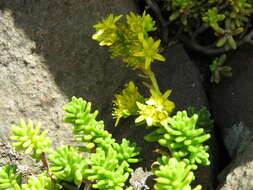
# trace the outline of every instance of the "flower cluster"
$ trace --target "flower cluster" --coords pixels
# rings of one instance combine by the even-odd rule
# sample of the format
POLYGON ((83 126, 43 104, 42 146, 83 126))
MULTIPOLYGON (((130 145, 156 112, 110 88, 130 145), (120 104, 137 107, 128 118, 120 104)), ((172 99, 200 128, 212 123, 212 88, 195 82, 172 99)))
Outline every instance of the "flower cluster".
POLYGON ((141 122, 145 120, 148 126, 160 125, 166 125, 168 121, 169 117, 169 116, 172 112, 175 106, 174 102, 168 100, 169 95, 171 94, 171 90, 167 90, 164 94, 160 95, 155 90, 151 89, 150 92, 151 92, 151 96, 144 104, 137 102, 137 105, 139 109, 139 112, 140 116, 134 121, 137 123, 141 122))
MULTIPOLYGON (((189 112, 192 117, 188 117, 186 111, 178 112, 176 116, 170 117, 175 107, 175 103, 167 98, 171 95, 171 90, 167 90, 163 95, 160 90, 155 75, 151 69, 151 63, 155 60, 164 61, 165 59, 158 52, 160 41, 148 36, 147 32, 155 30, 154 23, 150 17, 144 13, 141 17, 131 13, 127 18, 127 24, 118 24, 118 33, 115 32, 109 35, 114 35, 116 40, 112 43, 108 45, 113 57, 122 56, 125 63, 126 61, 131 68, 140 70, 145 74, 140 76, 146 80, 149 79, 149 82, 143 82, 144 85, 149 88, 150 93, 150 97, 146 98, 141 95, 132 81, 127 84, 125 88, 120 94, 116 94, 114 102, 113 115, 116 119, 116 126, 121 118, 126 118, 130 116, 137 116, 134 123, 147 125, 147 127, 155 126, 158 128, 144 138, 148 141, 158 142, 163 146, 167 147, 172 154, 172 158, 165 156, 157 160, 163 160, 163 162, 159 162, 159 168, 152 170, 157 177, 157 182, 154 187, 157 190, 181 190, 185 189, 190 190, 191 188, 190 184, 195 178, 192 170, 197 169, 197 164, 210 165, 209 158, 208 147, 202 144, 211 137, 205 133, 203 128, 211 128, 212 122, 210 118, 210 113, 205 109, 197 110, 193 108, 189 108, 189 112), (200 115, 199 120, 197 114, 200 115)), ((180 7, 180 11, 175 14, 171 20, 175 20, 181 13, 185 13, 181 18, 183 22, 187 23, 187 12, 189 7, 194 8, 198 2, 193 0, 175 0, 172 6, 176 8, 180 7)), ((127 148, 130 143, 122 142, 122 147, 119 145, 113 146, 117 151, 128 157, 135 156, 135 153, 127 154, 123 152, 127 150, 131 153, 131 148, 127 148)), ((216 23, 223 19, 219 16, 215 17, 216 10, 208 11, 206 22, 216 23)), ((96 158, 96 162, 100 163, 103 159, 103 163, 107 163, 106 159, 106 154, 102 154, 100 158, 96 158)), ((101 177, 95 169, 88 172, 93 173, 92 179, 98 179, 101 177)), ((95 39, 103 43, 103 39, 98 38, 97 34, 104 35, 98 29, 95 34, 95 39)), ((105 170, 104 176, 110 176, 112 172, 105 170)), ((202 186, 198 185, 194 190, 200 190, 202 186)), ((113 151, 110 156, 113 157, 113 151)), ((134 159, 130 158, 129 162, 134 159)), ((115 182, 111 181, 112 185, 115 182)), ((124 167, 120 165, 119 168, 124 167)))
POLYGON ((121 117, 126 118, 132 115, 137 115, 138 113, 138 108, 136 103, 139 102, 144 102, 144 97, 139 93, 138 89, 135 85, 133 81, 131 81, 125 85, 125 88, 120 94, 116 94, 115 97, 116 98, 113 102, 114 104, 113 115, 116 119, 115 127, 116 126, 117 126, 120 119, 121 117))
POLYGON ((118 16, 110 15, 105 19, 101 21, 101 23, 94 25, 96 32, 92 38, 100 42, 100 45, 105 45, 109 46, 113 58, 120 56, 131 68, 136 69, 149 69, 151 64, 154 60, 165 61, 165 58, 159 54, 159 50, 160 40, 155 40, 151 37, 148 36, 148 32, 155 30, 155 22, 150 16, 144 12, 142 16, 139 16, 132 13, 126 16, 127 22, 125 23, 118 23, 119 19, 123 16, 118 16))

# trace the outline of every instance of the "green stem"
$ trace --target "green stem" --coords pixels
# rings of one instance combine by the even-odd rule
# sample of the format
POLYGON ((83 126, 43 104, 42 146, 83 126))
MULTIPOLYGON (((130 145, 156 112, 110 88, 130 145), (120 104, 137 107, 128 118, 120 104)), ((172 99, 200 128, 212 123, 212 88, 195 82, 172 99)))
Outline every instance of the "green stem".
POLYGON ((157 80, 154 73, 153 73, 151 69, 147 69, 149 70, 144 71, 148 76, 149 77, 151 81, 153 86, 157 93, 161 95, 161 94, 158 84, 157 80))

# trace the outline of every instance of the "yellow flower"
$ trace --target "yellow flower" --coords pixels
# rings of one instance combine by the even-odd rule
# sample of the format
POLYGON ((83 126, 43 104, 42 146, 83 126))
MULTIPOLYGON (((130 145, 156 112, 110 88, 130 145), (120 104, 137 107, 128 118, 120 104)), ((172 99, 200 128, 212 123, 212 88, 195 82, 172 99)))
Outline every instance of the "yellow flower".
POLYGON ((139 113, 141 115, 134 121, 137 123, 141 122, 145 120, 148 126, 159 125, 159 124, 164 125, 166 125, 168 121, 169 117, 169 116, 175 107, 175 103, 169 100, 168 101, 168 97, 171 93, 171 90, 167 90, 163 95, 158 94, 155 90, 151 89, 150 91, 151 93, 151 97, 144 104, 136 102, 139 109, 139 113))
POLYGON ((114 105, 113 116, 117 119, 115 125, 116 127, 119 121, 122 117, 126 118, 131 115, 135 115, 138 114, 138 108, 136 104, 138 102, 144 102, 144 97, 138 92, 138 88, 135 85, 133 81, 130 81, 127 85, 126 83, 126 87, 120 94, 116 94, 115 97, 117 98, 113 101, 114 105))
POLYGON ((102 20, 102 22, 93 26, 96 30, 96 32, 92 37, 92 39, 99 41, 101 43, 98 45, 102 46, 105 45, 109 46, 113 44, 113 43, 117 38, 116 30, 117 30, 116 22, 122 17, 122 15, 116 16, 115 16, 112 14, 110 14, 106 19, 102 20))
POLYGON ((131 12, 128 16, 127 14, 127 23, 129 27, 135 34, 144 33, 145 33, 156 30, 155 23, 155 22, 149 14, 146 14, 145 10, 142 16, 139 16, 131 12))
POLYGON ((144 38, 143 34, 139 34, 138 36, 139 40, 142 44, 143 48, 141 51, 136 51, 133 55, 137 57, 144 57, 145 59, 145 67, 146 69, 150 67, 150 65, 154 60, 165 61, 165 58, 157 52, 159 52, 159 50, 160 40, 154 41, 155 40, 151 37, 150 37, 146 39, 144 38))
POLYGON ((156 106, 158 110, 164 110, 170 114, 173 110, 174 110, 175 106, 174 102, 173 102, 169 100, 168 99, 168 98, 170 95, 172 91, 173 90, 168 90, 162 95, 158 94, 155 90, 151 89, 150 90, 151 96, 149 100, 146 102, 148 105, 152 105, 156 106))

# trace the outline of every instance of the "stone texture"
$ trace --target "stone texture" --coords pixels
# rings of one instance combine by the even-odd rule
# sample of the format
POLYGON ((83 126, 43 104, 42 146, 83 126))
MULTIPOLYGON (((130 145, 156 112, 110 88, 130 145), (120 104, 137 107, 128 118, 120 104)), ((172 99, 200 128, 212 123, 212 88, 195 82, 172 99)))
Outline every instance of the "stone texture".
MULTIPOLYGON (((131 72, 117 61, 110 60, 108 52, 106 48, 100 48, 97 43, 91 39, 93 32, 92 26, 104 17, 110 13, 119 14, 124 14, 132 11, 136 11, 134 1, 130 0, 126 1, 110 0, 99 1, 89 0, 82 1, 56 0, 43 1, 33 0, 29 1, 17 0, 0 0, 0 105, 0 133, 2 146, 6 156, 11 156, 12 152, 2 139, 10 134, 10 126, 17 123, 20 118, 26 119, 31 119, 36 122, 40 121, 44 129, 49 130, 49 135, 57 145, 72 143, 72 138, 69 126, 63 124, 62 119, 63 115, 62 106, 69 101, 72 96, 84 97, 86 100, 94 102, 94 108, 101 110, 101 116, 107 121, 111 121, 111 114, 112 94, 131 76, 131 72)), ((0 163, 4 164, 10 160, 2 158, 0 163)), ((33 164, 25 162, 24 166, 33 164)))
POLYGON ((233 54, 226 62, 232 67, 233 71, 233 76, 230 78, 223 78, 222 82, 218 85, 214 85, 210 90, 210 104, 214 115, 215 121, 221 132, 224 139, 230 139, 230 141, 226 143, 228 145, 227 148, 231 153, 236 151, 228 149, 240 146, 234 144, 238 142, 244 144, 246 143, 243 141, 248 139, 247 136, 252 136, 253 126, 253 119, 252 115, 253 109, 253 95, 252 97, 253 90, 252 86, 253 80, 252 69, 253 71, 253 52, 252 47, 247 47, 245 46, 233 54), (231 135, 231 128, 237 128, 237 130, 235 129, 231 135), (245 130, 241 130, 242 126, 246 128, 245 130), (233 135, 235 137, 227 137, 233 135), (241 140, 234 140, 239 138, 241 140), (245 131, 241 133, 240 131, 245 131))
MULTIPOLYGON (((253 51, 251 46, 244 46, 239 50, 232 54, 227 61, 233 70, 233 76, 230 78, 223 78, 221 84, 217 85, 213 85, 209 92, 210 96, 210 103, 217 126, 221 132, 225 146, 233 162, 229 167, 234 169, 224 171, 222 175, 228 175, 225 182, 221 180, 221 183, 227 183, 222 189, 253 189, 253 185, 249 181, 253 179, 249 172, 252 165, 249 159, 247 162, 244 157, 248 155, 252 157, 251 153, 248 149, 252 150, 251 145, 247 146, 251 141, 253 133, 253 120, 252 116, 253 108, 253 99, 252 95, 253 91, 252 85, 253 81, 253 77, 252 73, 253 67, 253 51), (243 151, 247 148, 247 153, 243 151)), ((225 180, 224 176, 223 180, 225 180)))
POLYGON ((221 183, 218 189, 219 190, 252 190, 253 188, 253 142, 251 138, 251 141, 245 149, 245 151, 241 152, 241 154, 236 157, 233 161, 223 172, 219 177, 221 183))

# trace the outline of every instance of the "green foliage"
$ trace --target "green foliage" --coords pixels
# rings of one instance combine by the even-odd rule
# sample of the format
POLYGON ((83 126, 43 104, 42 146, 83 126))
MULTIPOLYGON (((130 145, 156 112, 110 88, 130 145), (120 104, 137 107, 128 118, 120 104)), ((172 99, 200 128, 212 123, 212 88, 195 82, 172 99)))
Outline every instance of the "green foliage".
POLYGON ((91 155, 87 162, 90 166, 90 168, 86 169, 84 172, 84 177, 89 180, 91 181, 95 181, 95 182, 92 186, 93 188, 107 190, 108 189, 122 190, 125 184, 124 184, 127 179, 128 179, 129 173, 133 170, 129 168, 129 164, 125 161, 121 162, 117 159, 118 157, 118 152, 111 148, 106 152, 101 148, 97 148, 95 154, 91 154, 91 155))
MULTIPOLYGON (((253 0, 156 0, 158 1, 162 1, 163 7, 162 11, 166 11, 170 18, 164 18, 169 20, 170 28, 173 32, 171 34, 175 33, 178 40, 183 42, 189 47, 208 55, 220 55, 229 51, 236 50, 239 45, 247 44, 253 44, 252 20, 253 18, 253 0)), ((220 83, 220 75, 230 76, 232 75, 231 68, 227 66, 221 66, 219 62, 220 58, 216 58, 210 66, 212 74, 211 82, 220 83)))
MULTIPOLYGON (((155 189, 161 190, 165 189, 190 190, 191 188, 190 184, 195 178, 191 170, 197 169, 197 164, 210 165, 209 158, 208 147, 202 144, 209 139, 210 135, 205 133, 202 127, 209 128, 212 124, 208 110, 204 109, 199 110, 189 109, 193 116, 188 118, 186 111, 178 112, 177 115, 171 118, 171 115, 175 107, 174 102, 168 99, 172 90, 168 90, 164 93, 161 92, 154 74, 151 69, 151 63, 155 60, 165 61, 164 59, 158 52, 160 40, 155 41, 153 38, 148 36, 148 31, 155 31, 154 22, 149 15, 144 12, 143 17, 133 14, 127 15, 127 24, 116 23, 121 16, 116 16, 110 15, 100 23, 94 26, 96 31, 92 38, 100 42, 100 45, 108 45, 113 58, 120 56, 123 57, 123 61, 127 63, 133 69, 138 69, 144 73, 140 75, 145 81, 142 83, 149 89, 150 97, 144 97, 139 93, 137 88, 132 81, 127 84, 125 89, 119 94, 115 95, 113 115, 116 119, 116 126, 122 117, 137 116, 134 123, 141 124, 145 124, 149 127, 153 126, 158 127, 155 131, 145 137, 146 141, 158 142, 169 149, 172 154, 172 158, 163 163, 159 168, 154 170, 155 174, 157 175, 155 189), (110 23, 111 27, 103 23, 110 23), (199 120, 197 114, 200 115, 199 120)), ((179 11, 170 17, 171 20, 175 20, 179 17, 185 26, 187 23, 187 15, 179 15, 182 13, 187 13, 188 6, 194 9, 200 2, 192 0, 176 0, 171 4, 174 9, 180 7, 179 11)), ((207 14, 206 22, 216 25, 225 18, 221 15, 216 16, 217 10, 214 9, 207 14)), ((88 171, 95 175, 94 179, 99 179, 96 169, 88 171)), ((131 149, 122 147, 120 152, 125 155, 124 151, 131 149)), ((193 190, 200 190, 202 186, 198 186, 193 190)), ((98 159, 106 158, 106 153, 98 159)), ((108 172, 109 177, 112 174, 108 172)), ((135 156, 135 154, 128 154, 130 155, 135 156)))
POLYGON ((63 180, 69 182, 73 182, 77 185, 79 185, 83 180, 83 173, 85 168, 87 168, 87 162, 82 155, 78 153, 78 152, 75 148, 66 146, 61 146, 63 147, 58 147, 55 152, 49 155, 49 159, 51 162, 50 166, 50 170, 52 173, 54 178, 58 180, 63 180))
POLYGON ((187 113, 188 117, 192 117, 195 113, 196 114, 198 115, 198 119, 196 125, 197 128, 201 128, 205 129, 206 132, 211 132, 213 128, 213 120, 211 119, 211 115, 209 111, 206 107, 203 107, 200 109, 199 110, 194 107, 188 107, 187 109, 187 113))
POLYGON ((16 149, 17 150, 23 150, 25 154, 29 155, 38 161, 39 160, 40 160, 42 154, 50 151, 51 141, 47 136, 47 131, 40 133, 40 129, 41 127, 40 123, 39 123, 34 126, 32 122, 32 121, 29 120, 27 126, 26 123, 22 120, 20 120, 20 124, 12 126, 12 131, 13 135, 10 139, 14 141, 13 145, 16 149))
POLYGON ((224 65, 226 59, 226 55, 224 54, 219 57, 215 58, 215 59, 209 67, 212 73, 211 80, 210 78, 211 82, 219 83, 221 79, 221 75, 229 77, 232 76, 232 68, 229 66, 223 66, 223 63, 224 65))
POLYGON ((163 0, 165 9, 170 13, 169 20, 185 31, 191 38, 195 35, 195 31, 197 35, 201 34, 198 29, 205 31, 210 28, 213 30, 213 35, 214 39, 217 43, 217 47, 227 46, 226 47, 227 50, 232 49, 236 49, 236 41, 240 40, 239 34, 241 34, 249 23, 253 15, 253 0, 203 0, 199 1, 191 0, 163 0), (229 43, 223 42, 225 41, 229 43))
POLYGON ((21 175, 16 175, 17 166, 6 165, 1 167, 0 168, 0 189, 18 190, 21 190, 22 177, 21 175))
MULTIPOLYGON (((100 23, 94 26, 96 31, 92 38, 109 47, 113 57, 121 56, 126 63, 133 69, 138 69, 144 73, 143 78, 151 80, 149 82, 145 81, 144 85, 149 88, 150 97, 146 98, 141 95, 133 82, 129 82, 121 93, 115 96, 113 116, 117 119, 116 126, 120 118, 137 114, 136 123, 146 123, 148 127, 153 126, 158 128, 144 138, 149 141, 156 141, 168 148, 172 154, 172 158, 163 155, 158 161, 159 167, 152 170, 157 175, 155 189, 160 190, 191 190, 190 184, 195 178, 192 171, 197 169, 197 164, 209 165, 208 147, 202 144, 211 137, 204 133, 204 125, 211 126, 210 113, 204 109, 199 110, 189 109, 189 113, 193 117, 188 117, 186 111, 178 112, 175 116, 171 117, 175 104, 167 98, 171 95, 171 90, 161 92, 154 74, 151 69, 151 63, 155 60, 165 61, 159 53, 160 40, 155 40, 148 36, 148 32, 156 30, 155 23, 150 16, 144 12, 142 16, 138 16, 133 13, 127 16, 126 23, 117 23, 122 16, 110 15, 100 23), (199 121, 197 114, 201 115, 199 121)), ((76 190, 84 186, 84 189, 119 190, 133 190, 132 186, 127 188, 125 183, 133 169, 129 168, 131 163, 136 163, 141 160, 137 157, 140 153, 137 145, 125 139, 119 144, 113 139, 111 134, 104 129, 104 122, 95 120, 99 111, 91 112, 91 103, 79 98, 73 97, 71 102, 63 107, 66 113, 64 121, 73 125, 72 132, 75 136, 75 140, 81 145, 77 147, 63 146, 59 147, 53 152, 50 148, 51 142, 46 136, 46 131, 40 133, 40 124, 36 124, 35 128, 30 120, 27 125, 21 119, 20 126, 13 126, 12 131, 14 136, 10 138, 16 142, 12 144, 18 150, 22 150, 38 161, 41 160, 46 171, 38 176, 30 176, 27 184, 21 184, 21 176, 16 174, 16 168, 8 165, 0 168, 0 187, 16 190, 52 190, 67 189, 76 190), (90 153, 85 159, 83 152, 90 153)), ((194 5, 195 1, 177 0, 173 7, 194 5)), ((198 186, 192 190, 200 190, 202 186, 198 186)))
POLYGON ((132 143, 124 138, 123 137, 121 144, 115 143, 112 144, 113 148, 113 149, 117 151, 117 160, 119 160, 119 162, 127 161, 129 163, 135 163, 139 162, 139 159, 134 157, 138 156, 140 153, 140 149, 137 145, 136 143, 132 143))
POLYGON ((23 184, 22 186, 22 190, 57 190, 61 189, 61 186, 59 184, 55 184, 48 175, 47 173, 43 173, 36 176, 30 176, 27 184, 23 184))
POLYGON ((98 110, 91 114, 91 103, 86 101, 81 98, 72 97, 72 101, 63 108, 66 113, 66 115, 64 119, 65 122, 70 123, 73 125, 73 129, 72 133, 79 136, 76 136, 75 140, 79 142, 85 142, 86 144, 82 147, 83 151, 91 151, 94 147, 95 149, 96 144, 100 144, 97 146, 103 146, 103 148, 108 149, 110 144, 111 144, 115 141, 111 138, 111 134, 104 130, 104 125, 103 121, 96 121, 96 118, 98 114, 98 110))
POLYGON ((155 22, 150 16, 144 12, 142 16, 139 16, 132 13, 126 16, 126 23, 117 23, 122 16, 122 15, 118 16, 110 15, 105 19, 98 24, 94 25, 96 32, 92 38, 95 40, 99 41, 101 46, 104 45, 108 45, 112 54, 112 58, 118 57, 122 57, 124 62, 126 62, 131 68, 136 69, 149 69, 151 64, 154 60, 165 61, 165 58, 159 54, 159 50, 160 40, 155 40, 151 37, 148 36, 148 32, 155 31, 155 22))
MULTIPOLYGON (((40 125, 38 124, 34 127, 30 120, 27 125, 21 119, 20 126, 13 126, 12 131, 15 136, 10 138, 16 142, 13 144, 17 150, 23 150, 37 161, 41 160, 47 171, 37 176, 30 176, 27 184, 21 184, 21 175, 16 176, 16 167, 12 167, 8 165, 0 167, 0 188, 16 190, 58 190, 67 187, 67 189, 76 190, 84 183, 87 189, 91 189, 91 185, 95 189, 108 189, 118 190, 125 189, 125 183, 132 171, 129 164, 139 162, 139 159, 135 157, 140 154, 139 149, 136 144, 124 139, 122 140, 121 144, 116 143, 111 134, 104 130, 104 126, 103 121, 95 121, 99 111, 91 112, 91 103, 79 98, 73 97, 71 102, 63 107, 66 112, 65 121, 73 125, 73 134, 78 135, 76 139, 79 142, 84 143, 84 145, 79 147, 62 146, 53 151, 49 150, 51 142, 46 136, 46 132, 40 133, 40 125), (81 151, 90 152, 89 156, 85 158, 81 151), (48 160, 46 155, 49 151, 48 160)), ((129 186, 128 190, 132 189, 129 186)))
POLYGON ((111 134, 104 130, 104 125, 102 121, 95 121, 96 117, 98 114, 98 110, 91 114, 91 103, 84 100, 80 98, 73 97, 71 102, 63 107, 67 113, 64 121, 73 124, 73 134, 80 135, 75 139, 79 142, 83 142, 88 143, 84 147, 80 147, 80 150, 85 151, 90 151, 97 147, 100 147, 107 151, 112 147, 118 152, 118 159, 122 161, 124 160, 130 163, 137 163, 138 159, 132 157, 139 155, 139 151, 135 143, 130 143, 127 139, 123 139, 121 144, 116 143, 111 134))
POLYGON ((192 169, 191 165, 188 165, 184 162, 176 160, 178 159, 173 158, 169 158, 166 156, 162 156, 162 157, 158 159, 159 164, 160 164, 159 168, 154 168, 154 174, 158 177, 155 179, 157 182, 154 187, 155 190, 200 190, 201 186, 199 185, 193 189, 192 189, 190 185, 191 183, 195 178, 193 172, 191 171, 192 169))
POLYGON ((197 164, 210 165, 208 150, 208 146, 202 144, 210 138, 210 135, 205 133, 203 128, 197 128, 196 125, 198 119, 198 115, 194 114, 191 118, 187 116, 187 111, 178 112, 177 114, 168 120, 169 125, 165 126, 161 130, 160 128, 145 136, 145 140, 150 141, 157 141, 163 146, 167 147, 172 154, 173 157, 179 160, 181 160, 188 164, 193 165, 196 170, 197 164))

